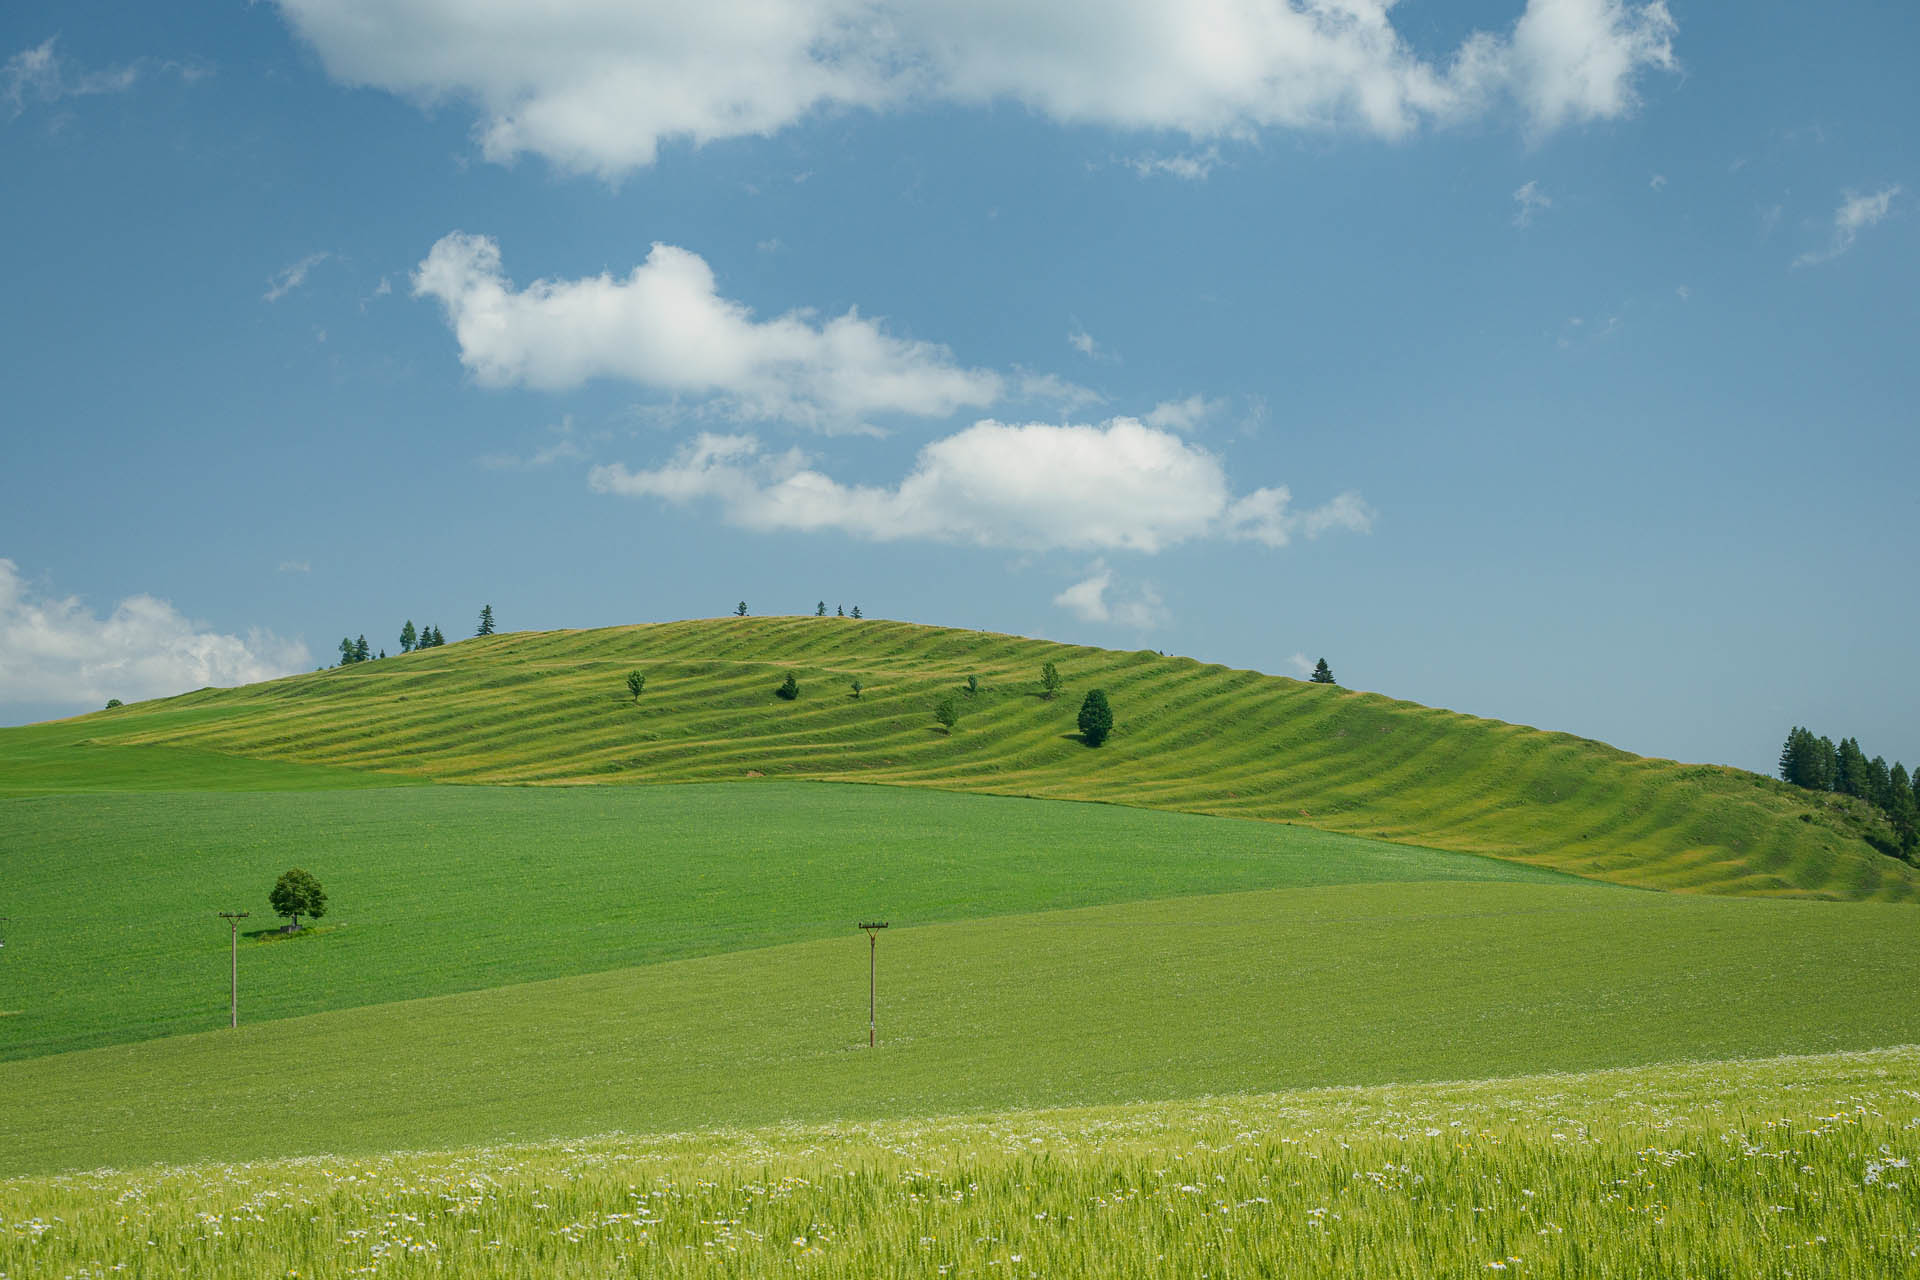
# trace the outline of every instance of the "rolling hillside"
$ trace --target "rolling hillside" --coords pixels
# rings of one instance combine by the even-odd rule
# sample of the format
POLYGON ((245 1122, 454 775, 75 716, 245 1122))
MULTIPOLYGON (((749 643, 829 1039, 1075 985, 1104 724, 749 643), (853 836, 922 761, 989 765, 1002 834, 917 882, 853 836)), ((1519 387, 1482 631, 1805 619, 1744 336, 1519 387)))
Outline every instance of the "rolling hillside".
POLYGON ((1646 759, 1595 742, 1356 692, 1174 658, 875 620, 747 617, 579 631, 507 634, 233 690, 209 690, 43 726, 0 731, 0 787, 22 792, 138 786, 181 788, 241 757, 233 786, 332 786, 376 780, 543 784, 825 778, 1081 800, 1284 822, 1456 851, 1488 854, 1620 883, 1682 891, 1906 901, 1920 897, 1920 871, 1872 849, 1850 807, 1738 769, 1646 759), (1116 734, 1097 752, 1077 742, 1073 718, 1083 692, 1104 687, 1117 710, 1116 734), (983 682, 951 735, 933 724, 931 705, 974 673, 983 682), (1056 662, 1066 685, 1055 701, 1040 697, 1039 670, 1056 662), (773 693, 786 671, 797 673, 803 695, 787 703, 773 693), (637 668, 648 680, 637 704, 625 691, 624 674, 637 668))

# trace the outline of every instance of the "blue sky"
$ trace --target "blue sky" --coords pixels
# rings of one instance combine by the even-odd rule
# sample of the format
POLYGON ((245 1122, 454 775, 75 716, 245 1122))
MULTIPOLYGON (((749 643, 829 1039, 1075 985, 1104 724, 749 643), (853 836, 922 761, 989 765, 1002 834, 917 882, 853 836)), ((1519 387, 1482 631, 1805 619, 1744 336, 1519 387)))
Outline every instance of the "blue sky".
POLYGON ((0 242, 7 282, 0 520, 0 721, 13 723, 330 663, 343 633, 395 650, 404 619, 464 636, 486 602, 506 629, 573 627, 858 603, 867 614, 1173 653, 1288 675, 1323 654, 1348 686, 1600 738, 1638 752, 1769 769, 1789 726, 1858 736, 1868 753, 1920 762, 1919 563, 1915 78, 1920 12, 1902 6, 1522 0, 1043 4, 713 0, 700 6, 289 0, 195 7, 20 3, 0 14, 0 242))

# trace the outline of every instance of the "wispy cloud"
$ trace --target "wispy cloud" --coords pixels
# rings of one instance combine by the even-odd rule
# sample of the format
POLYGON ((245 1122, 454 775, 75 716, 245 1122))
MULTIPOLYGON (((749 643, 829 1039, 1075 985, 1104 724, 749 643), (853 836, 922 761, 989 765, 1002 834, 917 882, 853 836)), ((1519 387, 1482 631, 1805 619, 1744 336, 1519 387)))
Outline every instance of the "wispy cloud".
POLYGON ((477 458, 478 464, 492 470, 524 470, 545 468, 561 462, 589 460, 593 455, 593 446, 612 438, 610 432, 602 431, 583 433, 576 428, 570 414, 547 428, 548 442, 525 457, 497 452, 477 458))
POLYGON ((284 574, 307 574, 311 572, 311 565, 309 561, 303 560, 283 560, 277 567, 276 572, 284 574))
POLYGON ((19 118, 31 104, 50 104, 70 97, 123 92, 131 88, 139 78, 140 70, 136 64, 88 71, 80 70, 56 51, 57 37, 50 37, 41 44, 12 55, 0 69, 0 102, 6 102, 10 120, 19 118))
POLYGON ((1512 220, 1514 227, 1529 228, 1538 212, 1552 207, 1553 201, 1545 192, 1540 190, 1536 181, 1530 180, 1512 193, 1517 206, 1512 220))
POLYGON ((1129 594, 1115 593, 1109 597, 1116 579, 1104 561, 1096 561, 1090 568, 1088 577, 1066 588, 1053 598, 1054 605, 1067 609, 1086 622, 1113 623, 1139 630, 1148 630, 1163 624, 1168 619, 1160 593, 1152 583, 1142 583, 1129 594))
POLYGON ((1841 256, 1851 248, 1860 233, 1885 219, 1903 188, 1895 183, 1871 194, 1861 195, 1848 190, 1834 215, 1830 241, 1824 249, 1803 253, 1792 263, 1795 268, 1823 263, 1841 256))
POLYGON ((273 303, 302 286, 313 269, 331 256, 327 250, 313 253, 286 267, 270 278, 268 290, 262 295, 264 302, 273 303))
POLYGON ((1128 158, 1123 162, 1140 177, 1168 176, 1187 181, 1204 181, 1222 161, 1217 147, 1210 146, 1203 151, 1179 153, 1165 156, 1154 153, 1146 153, 1128 158))

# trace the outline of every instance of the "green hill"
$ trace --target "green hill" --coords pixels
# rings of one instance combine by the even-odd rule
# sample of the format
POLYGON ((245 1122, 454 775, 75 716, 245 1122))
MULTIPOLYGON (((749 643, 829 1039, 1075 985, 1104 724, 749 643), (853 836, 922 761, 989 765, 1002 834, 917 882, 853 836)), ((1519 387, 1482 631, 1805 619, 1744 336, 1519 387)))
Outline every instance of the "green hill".
POLYGON ((0 786, 18 793, 109 787, 327 787, 384 780, 559 784, 813 778, 1083 800, 1284 822, 1455 851, 1483 853, 1624 884, 1686 891, 1908 901, 1920 896, 1920 871, 1873 849, 1859 808, 1736 769, 1641 758, 1590 740, 1443 711, 1385 697, 1172 658, 892 622, 830 618, 745 618, 497 636, 233 690, 208 690, 48 725, 0 731, 0 786), (1105 688, 1116 709, 1117 729, 1105 747, 1090 751, 1074 736, 1075 709, 1091 687, 1105 688), (933 723, 931 707, 974 673, 982 689, 959 695, 963 720, 950 735, 933 723), (1051 702, 1039 694, 1044 662, 1056 662, 1066 688, 1051 702), (797 674, 802 696, 785 702, 773 693, 787 671, 797 674), (634 668, 648 677, 637 703, 623 685, 634 668))

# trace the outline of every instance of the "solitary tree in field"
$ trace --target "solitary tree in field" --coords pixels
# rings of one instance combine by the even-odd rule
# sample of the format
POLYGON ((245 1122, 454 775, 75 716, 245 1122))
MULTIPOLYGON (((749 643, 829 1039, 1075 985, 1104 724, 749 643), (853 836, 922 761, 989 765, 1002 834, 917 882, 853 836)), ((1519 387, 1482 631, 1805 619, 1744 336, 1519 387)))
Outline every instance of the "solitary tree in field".
POLYGON ((1332 684, 1336 683, 1334 676, 1327 661, 1322 657, 1318 661, 1310 679, 1311 683, 1332 684))
POLYGON ((1091 747, 1099 747, 1111 733, 1113 725, 1113 713, 1103 690, 1094 689, 1087 694, 1079 711, 1077 723, 1086 744, 1091 747))
POLYGON ((792 672, 788 672, 783 682, 776 690, 776 695, 789 702, 798 698, 800 692, 796 677, 792 672))
POLYGON ((844 606, 840 605, 836 605, 836 616, 843 618, 847 615, 844 606))
POLYGON ((490 603, 484 605, 480 614, 476 631, 476 636, 488 636, 495 633, 495 628, 493 612, 490 603))
POLYGON ((1061 687, 1062 681, 1056 666, 1052 661, 1044 662, 1041 672, 1041 682, 1044 693, 1044 697, 1049 700, 1053 699, 1061 687))
POLYGON ((850 685, 853 698, 858 699, 861 697, 864 686, 862 681, 858 677, 851 680, 850 685))
POLYGON ((636 670, 628 673, 626 680, 626 686, 629 690, 635 703, 645 688, 646 678, 642 672, 636 670))
POLYGON ((105 709, 111 710, 123 706, 122 700, 115 698, 110 698, 105 705, 105 709))
POLYGON ((950 733, 960 720, 959 706, 955 697, 950 694, 940 699, 936 704, 933 711, 934 717, 939 724, 950 733))
POLYGON ((857 620, 862 618, 862 612, 859 606, 857 605, 853 607, 850 617, 857 620))
POLYGON ((977 694, 979 690, 979 680, 977 674, 969 674, 966 678, 965 686, 966 690, 969 695, 977 694))
POLYGON ((826 617, 826 607, 823 600, 817 603, 816 612, 816 617, 826 617))
POLYGON ((747 603, 743 600, 737 604, 735 611, 735 616, 742 617, 747 616, 747 603))
POLYGON ((402 627, 399 638, 401 649, 403 653, 411 651, 416 645, 418 641, 418 635, 412 621, 408 618, 402 627))
POLYGON ((305 870, 297 868, 283 872, 269 893, 269 903, 277 915, 290 918, 295 929, 299 928, 299 917, 304 914, 316 919, 325 915, 327 902, 326 895, 318 880, 305 870))

